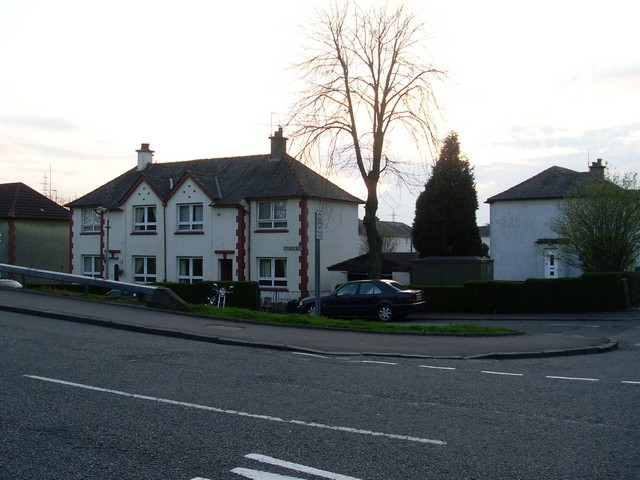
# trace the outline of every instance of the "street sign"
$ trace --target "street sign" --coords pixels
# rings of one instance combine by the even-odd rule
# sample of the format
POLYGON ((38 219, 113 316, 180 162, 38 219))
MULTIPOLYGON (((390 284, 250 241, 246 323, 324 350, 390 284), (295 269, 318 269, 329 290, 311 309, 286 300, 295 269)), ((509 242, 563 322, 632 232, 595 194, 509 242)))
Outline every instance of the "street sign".
POLYGON ((321 211, 319 211, 315 213, 315 237, 318 241, 319 240, 323 239, 323 215, 321 211))

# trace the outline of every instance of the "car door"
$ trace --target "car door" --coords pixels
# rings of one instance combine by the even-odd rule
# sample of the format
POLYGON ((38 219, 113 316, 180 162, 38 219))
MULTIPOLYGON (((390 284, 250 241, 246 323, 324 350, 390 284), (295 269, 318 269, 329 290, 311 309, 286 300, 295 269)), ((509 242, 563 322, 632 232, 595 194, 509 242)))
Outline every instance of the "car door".
POLYGON ((332 295, 324 300, 322 304, 322 313, 329 316, 352 316, 354 298, 357 292, 358 284, 356 283, 347 283, 342 286, 332 295))
POLYGON ((375 282, 362 282, 357 296, 357 306, 358 316, 365 317, 375 317, 377 313, 377 306, 380 301, 382 293, 381 289, 377 286, 375 282))

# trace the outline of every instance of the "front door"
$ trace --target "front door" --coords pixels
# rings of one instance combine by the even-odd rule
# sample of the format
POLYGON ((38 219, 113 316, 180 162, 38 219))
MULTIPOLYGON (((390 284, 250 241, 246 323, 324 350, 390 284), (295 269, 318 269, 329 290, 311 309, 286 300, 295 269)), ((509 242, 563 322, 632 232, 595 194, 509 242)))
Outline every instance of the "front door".
POLYGON ((233 259, 220 259, 219 263, 220 269, 220 281, 229 281, 233 280, 233 271, 232 273, 233 265, 233 259))
POLYGON ((561 262, 557 259, 557 253, 556 249, 546 249, 544 256, 544 278, 560 278, 562 275, 562 266, 561 262))

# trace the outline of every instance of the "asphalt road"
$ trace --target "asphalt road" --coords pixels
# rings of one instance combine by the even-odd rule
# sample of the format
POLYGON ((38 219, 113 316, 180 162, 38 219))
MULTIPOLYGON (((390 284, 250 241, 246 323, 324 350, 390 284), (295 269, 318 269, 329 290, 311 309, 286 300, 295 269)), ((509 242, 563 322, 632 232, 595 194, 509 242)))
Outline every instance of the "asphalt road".
POLYGON ((601 355, 497 361, 485 360, 404 359, 314 355, 222 345, 148 335, 0 311, 0 401, 2 417, 0 441, 0 479, 116 478, 121 479, 258 479, 415 480, 507 478, 532 479, 636 479, 640 468, 640 354, 635 345, 601 355))

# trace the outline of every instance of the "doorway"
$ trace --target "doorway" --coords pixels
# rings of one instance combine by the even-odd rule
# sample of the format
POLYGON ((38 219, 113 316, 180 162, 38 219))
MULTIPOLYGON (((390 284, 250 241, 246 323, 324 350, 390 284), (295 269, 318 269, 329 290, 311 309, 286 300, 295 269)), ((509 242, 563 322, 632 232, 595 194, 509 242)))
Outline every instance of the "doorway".
POLYGON ((229 281, 233 280, 233 259, 220 259, 219 263, 220 281, 229 281))

